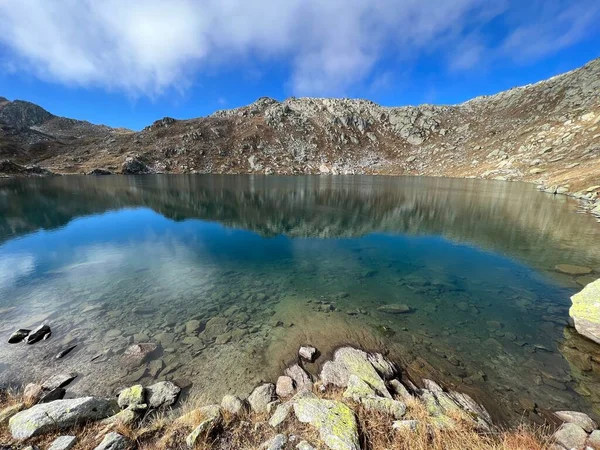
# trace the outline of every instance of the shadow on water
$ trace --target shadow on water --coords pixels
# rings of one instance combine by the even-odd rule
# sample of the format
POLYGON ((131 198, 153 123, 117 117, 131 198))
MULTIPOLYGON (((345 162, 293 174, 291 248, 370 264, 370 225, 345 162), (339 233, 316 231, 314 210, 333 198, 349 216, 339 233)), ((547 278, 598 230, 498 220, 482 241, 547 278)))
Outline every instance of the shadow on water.
POLYGON ((575 214, 578 205, 570 199, 543 194, 526 184, 475 180, 350 176, 328 177, 293 177, 180 175, 132 177, 65 177, 0 181, 0 334, 47 320, 53 326, 53 339, 32 347, 2 345, 0 382, 28 382, 60 370, 74 370, 81 374, 72 392, 107 393, 126 383, 172 378, 215 399, 227 392, 248 393, 255 382, 276 377, 293 358, 299 344, 312 343, 326 356, 337 346, 347 343, 373 349, 385 349, 415 376, 432 376, 469 391, 504 418, 519 419, 524 413, 534 421, 546 409, 598 410, 600 366, 588 348, 566 331, 570 295, 593 277, 600 277, 600 229, 591 217, 575 214), (132 368, 122 363, 121 354, 131 342, 158 342, 161 348, 154 360, 132 368), (558 273, 553 268, 561 262, 585 266, 596 271, 589 276, 577 278, 558 273), (53 355, 75 342, 78 350, 58 362, 53 355), (399 304, 411 310, 394 315, 399 304))

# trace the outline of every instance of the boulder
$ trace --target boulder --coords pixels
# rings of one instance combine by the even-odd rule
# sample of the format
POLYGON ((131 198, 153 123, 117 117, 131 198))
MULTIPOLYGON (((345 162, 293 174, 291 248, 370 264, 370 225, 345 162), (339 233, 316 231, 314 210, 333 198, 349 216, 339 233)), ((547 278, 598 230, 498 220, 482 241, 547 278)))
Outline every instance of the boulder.
POLYGON ((191 449, 195 446, 198 439, 201 436, 209 434, 214 428, 220 424, 222 418, 219 406, 217 405, 210 405, 198 409, 194 412, 201 417, 201 421, 186 438, 186 443, 191 449))
POLYGON ((113 174, 110 170, 102 168, 96 168, 92 170, 88 172, 87 171, 87 175, 111 175, 113 174))
POLYGON ((298 399, 293 405, 295 416, 300 422, 309 424, 318 430, 322 441, 332 450, 360 450, 357 422, 353 411, 342 402, 308 397, 298 399))
POLYGON ((259 386, 255 388, 248 398, 248 401, 252 410, 257 413, 263 413, 267 412, 267 406, 274 398, 275 391, 275 387, 272 383, 268 383, 259 386))
POLYGON ((292 402, 286 402, 278 405, 273 414, 269 420, 268 424, 274 428, 277 427, 287 419, 292 408, 292 402))
POLYGON ((579 426, 573 423, 565 423, 554 433, 554 441, 567 449, 574 449, 579 450, 584 448, 587 438, 587 433, 579 426))
POLYGON ((282 434, 278 434, 272 438, 268 441, 262 444, 260 448, 262 450, 283 450, 286 445, 288 440, 286 436, 282 434))
POLYGON ((369 360, 368 354, 360 350, 349 347, 343 347, 335 351, 333 361, 327 361, 323 366, 321 373, 321 379, 324 385, 332 384, 339 387, 347 387, 348 381, 351 375, 355 375, 365 382, 379 394, 387 398, 392 398, 383 380, 369 360))
POLYGON ((125 160, 122 166, 122 173, 131 175, 140 174, 146 174, 151 172, 147 165, 136 157, 128 156, 125 160))
POLYGON ((288 376, 281 376, 277 378, 276 389, 276 394, 280 397, 284 398, 291 397, 294 393, 295 389, 294 386, 294 382, 292 378, 288 376))
POLYGON ((119 393, 117 401, 120 408, 126 408, 133 405, 140 405, 145 403, 145 390, 142 385, 136 385, 129 388, 124 389, 119 393))
POLYGON ((31 405, 38 403, 44 393, 42 386, 34 383, 30 383, 25 386, 23 396, 24 402, 31 405))
POLYGON ((231 395, 227 395, 222 398, 221 406, 222 410, 232 415, 238 415, 244 412, 246 408, 244 401, 239 398, 239 397, 231 395))
POLYGON ((59 388, 63 388, 72 382, 77 376, 77 374, 73 372, 69 372, 67 373, 63 373, 57 374, 51 377, 45 381, 42 385, 42 389, 49 391, 59 388))
POLYGON ((402 418, 406 411, 406 406, 403 402, 389 398, 378 397, 369 385, 355 375, 351 375, 348 382, 348 387, 342 397, 349 398, 363 405, 365 409, 391 415, 396 419, 402 418))
POLYGON ((581 291, 571 297, 572 305, 569 311, 570 316, 573 320, 575 328, 578 333, 599 344, 600 344, 600 279, 589 284, 581 291))
POLYGON ((133 447, 133 443, 129 439, 118 433, 114 432, 111 432, 106 435, 102 441, 94 450, 125 450, 129 449, 133 447))
POLYGON ((14 439, 25 439, 71 427, 78 423, 100 420, 115 414, 118 410, 116 402, 107 399, 91 397, 85 397, 76 399, 58 400, 50 403, 40 404, 18 413, 9 420, 9 428, 14 439))
POLYGON ((299 350, 299 356, 303 359, 309 362, 313 362, 316 356, 317 351, 315 347, 309 346, 301 346, 299 350))
POLYGON ((60 436, 53 441, 48 450, 71 450, 75 445, 77 441, 77 436, 60 436))
POLYGON ((26 344, 33 344, 43 339, 45 340, 51 333, 50 327, 46 324, 43 324, 38 327, 29 333, 25 339, 26 344))
POLYGON ((164 408, 172 406, 176 402, 181 390, 180 388, 170 381, 163 381, 150 386, 147 388, 148 406, 151 408, 164 408))
POLYGON ((18 343, 24 340, 30 334, 31 330, 25 329, 19 329, 14 332, 11 335, 8 340, 8 344, 13 344, 18 343))
POLYGON ((566 423, 573 423, 579 426, 583 429, 588 433, 590 433, 598 428, 597 424, 586 414, 580 412, 572 411, 559 411, 554 413, 560 420, 566 423))
POLYGON ((296 390, 299 392, 312 390, 313 384, 308 373, 297 364, 295 364, 285 370, 284 374, 294 380, 296 390))
POLYGON ((589 435, 587 440, 586 445, 594 449, 600 449, 600 430, 595 430, 589 435))

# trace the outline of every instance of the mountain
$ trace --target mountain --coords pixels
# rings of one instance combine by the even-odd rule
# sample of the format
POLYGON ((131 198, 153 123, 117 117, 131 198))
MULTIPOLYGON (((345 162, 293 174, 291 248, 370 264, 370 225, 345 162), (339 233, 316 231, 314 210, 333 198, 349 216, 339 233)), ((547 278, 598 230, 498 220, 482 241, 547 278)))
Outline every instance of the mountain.
POLYGON ((559 186, 572 192, 600 184, 600 58, 580 68, 538 83, 448 106, 427 105, 400 107, 384 107, 366 100, 314 98, 290 98, 282 102, 264 97, 245 107, 217 112, 207 117, 185 120, 162 118, 138 133, 56 117, 29 102, 0 102, 0 158, 9 158, 20 164, 38 164, 59 173, 82 173, 97 168, 126 173, 161 172, 315 174, 319 173, 421 175, 519 180, 559 186))

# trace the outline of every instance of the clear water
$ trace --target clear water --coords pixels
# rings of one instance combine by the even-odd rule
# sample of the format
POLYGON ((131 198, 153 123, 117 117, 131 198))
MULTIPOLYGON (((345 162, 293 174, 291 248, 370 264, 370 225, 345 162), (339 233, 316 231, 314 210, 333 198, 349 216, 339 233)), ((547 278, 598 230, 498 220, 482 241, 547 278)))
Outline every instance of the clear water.
MULTIPOLYGON (((73 370, 80 374, 69 395, 108 393, 139 380, 174 379, 213 401, 228 392, 247 394, 261 380, 273 380, 294 358, 299 345, 311 343, 326 356, 338 345, 350 344, 391 353, 414 376, 431 376, 471 393, 501 417, 519 417, 529 400, 535 400, 538 410, 575 409, 595 413, 600 405, 600 351, 566 330, 571 295, 589 280, 556 273, 554 266, 563 262, 591 267, 600 278, 600 227, 591 216, 577 214, 575 201, 540 193, 531 185, 490 181, 352 176, 324 177, 182 176, 70 177, 0 181, 0 385, 37 381, 58 371, 73 370), (121 353, 133 342, 160 342, 160 351, 150 364, 132 368, 122 364, 121 353), (6 344, 9 334, 19 327, 32 327, 45 321, 53 327, 52 339, 31 346, 6 344), (393 315, 377 309, 381 305, 405 303, 413 312, 393 315), (73 342, 79 346, 60 361, 53 356, 73 342), (199 320, 204 331, 185 330, 189 320, 199 320)), ((306 368, 316 374, 318 363, 306 368)))

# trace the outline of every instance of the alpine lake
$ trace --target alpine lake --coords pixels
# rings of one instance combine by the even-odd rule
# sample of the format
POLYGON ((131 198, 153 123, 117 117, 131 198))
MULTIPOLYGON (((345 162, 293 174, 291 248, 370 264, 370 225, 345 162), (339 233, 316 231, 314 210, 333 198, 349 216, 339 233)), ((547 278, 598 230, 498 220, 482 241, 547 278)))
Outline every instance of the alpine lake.
POLYGON ((323 355, 305 368, 314 374, 335 348, 345 344, 384 352, 414 378, 430 377, 476 397, 496 416, 508 422, 529 416, 534 421, 546 410, 577 410, 600 416, 600 349, 568 328, 570 297, 600 275, 600 226, 591 215, 579 214, 576 200, 538 192, 534 185, 496 181, 431 178, 352 176, 152 175, 144 176, 72 176, 0 180, 0 385, 18 386, 69 370, 78 374, 67 395, 113 395, 121 387, 171 379, 186 388, 185 392, 218 401, 225 393, 247 394, 261 381, 274 381, 287 365, 296 362, 298 347, 309 343, 323 355), (44 322, 52 328, 51 338, 32 345, 6 343, 10 334, 18 328, 34 328, 44 322), (123 365, 122 354, 132 343, 158 343, 152 358, 138 366, 123 365), (590 275, 574 276, 555 269, 561 263, 591 268, 590 275), (55 355, 74 344, 76 348, 59 360, 55 355))

